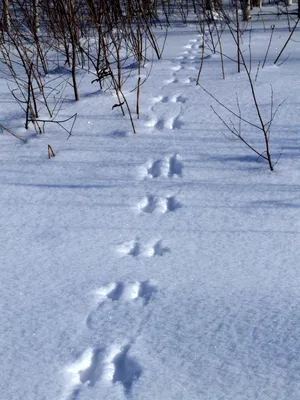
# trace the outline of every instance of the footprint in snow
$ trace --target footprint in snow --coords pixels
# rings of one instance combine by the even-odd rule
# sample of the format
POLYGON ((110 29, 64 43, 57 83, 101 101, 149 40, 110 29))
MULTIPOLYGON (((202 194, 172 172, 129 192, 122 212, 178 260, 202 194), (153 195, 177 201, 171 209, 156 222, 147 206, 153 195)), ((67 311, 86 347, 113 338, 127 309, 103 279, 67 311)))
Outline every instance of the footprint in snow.
POLYGON ((138 208, 141 213, 149 214, 156 213, 164 213, 176 211, 178 209, 182 207, 182 206, 175 196, 165 197, 160 197, 152 195, 149 195, 145 197, 138 203, 138 208))
POLYGON ((90 390, 99 381, 107 385, 113 385, 119 382, 123 386, 125 397, 130 396, 132 387, 135 381, 138 380, 142 373, 142 367, 134 357, 130 356, 131 344, 124 345, 113 345, 108 348, 87 348, 75 362, 65 368, 66 384, 66 399, 71 400, 76 400, 84 390, 90 390))
MULTIPOLYGON (((150 161, 145 165, 140 168, 139 174, 143 180, 148 178, 153 179, 163 177, 161 178, 165 178, 182 177, 183 169, 183 164, 179 155, 174 153, 174 155, 165 157, 166 158, 156 160, 154 161, 150 161)), ((180 121, 177 122, 180 123, 180 121)))
POLYGON ((140 281, 128 282, 121 281, 117 282, 112 282, 104 286, 101 286, 100 288, 93 292, 97 305, 97 306, 101 305, 106 301, 119 301, 128 302, 141 298, 143 301, 144 305, 147 305, 152 296, 157 290, 155 285, 149 281, 140 281))
POLYGON ((158 240, 153 243, 142 245, 138 238, 130 241, 122 243, 117 249, 117 252, 122 256, 127 256, 136 257, 140 256, 144 257, 161 256, 170 251, 168 247, 162 245, 162 240, 158 240))
MULTIPOLYGON (((129 305, 130 303, 135 301, 139 301, 142 306, 147 306, 151 299, 153 295, 157 290, 156 286, 150 281, 145 281, 125 282, 121 281, 119 282, 112 282, 107 285, 101 287, 93 292, 94 300, 95 304, 92 310, 89 314, 86 319, 86 325, 88 329, 93 329, 95 321, 99 318, 98 315, 99 311, 105 303, 112 302, 116 302, 129 305)), ((161 246, 158 244, 156 244, 156 250, 157 252, 161 251, 161 246)))

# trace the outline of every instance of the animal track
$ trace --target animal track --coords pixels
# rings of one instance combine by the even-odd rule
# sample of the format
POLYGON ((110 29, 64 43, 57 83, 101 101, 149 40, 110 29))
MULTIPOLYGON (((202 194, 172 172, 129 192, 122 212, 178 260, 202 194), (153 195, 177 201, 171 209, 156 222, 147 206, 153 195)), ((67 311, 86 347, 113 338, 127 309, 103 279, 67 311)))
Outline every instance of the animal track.
POLYGON ((166 199, 167 201, 167 213, 168 211, 171 212, 175 211, 183 206, 181 204, 179 201, 178 202, 175 196, 171 196, 166 199))
POLYGON ((164 198, 165 197, 159 197, 151 195, 150 195, 143 198, 138 205, 138 209, 143 213, 149 214, 156 213, 165 213, 174 211, 182 207, 182 206, 178 200, 177 202, 176 196, 172 196, 164 198))
POLYGON ((170 249, 167 247, 163 246, 162 242, 163 241, 159 240, 150 247, 149 248, 145 250, 144 255, 148 257, 157 256, 162 256, 166 253, 170 252, 170 249))
MULTIPOLYGON (((155 104, 160 103, 176 102, 181 103, 185 103, 188 99, 188 98, 182 95, 177 95, 179 96, 173 96, 170 98, 167 96, 162 96, 154 97, 153 100, 155 104)), ((152 126, 154 126, 155 123, 152 122, 152 126)), ((151 124, 150 120, 148 123, 151 125, 151 124)))
POLYGON ((172 156, 168 156, 163 159, 152 162, 147 163, 146 165, 142 167, 141 171, 141 175, 145 178, 151 178, 165 177, 163 178, 172 177, 182 177, 183 165, 177 153, 172 156))
POLYGON ((112 282, 107 285, 100 288, 94 292, 95 294, 98 305, 102 304, 105 300, 109 299, 113 301, 124 301, 133 300, 138 298, 142 298, 147 305, 153 293, 156 292, 156 287, 148 281, 144 281, 140 282, 138 281, 126 283, 121 281, 122 282, 112 282))
POLYGON ((74 363, 70 365, 66 368, 65 373, 67 380, 67 399, 73 400, 77 399, 81 391, 86 387, 90 386, 94 386, 96 382, 100 379, 101 373, 101 363, 102 349, 97 349, 87 348, 83 353, 74 363))
MULTIPOLYGON (((138 329, 131 328, 130 335, 133 339, 128 339, 122 344, 117 344, 107 347, 90 346, 79 356, 75 362, 65 368, 65 372, 67 380, 67 395, 64 400, 78 400, 82 397, 86 397, 89 393, 81 393, 89 390, 98 383, 109 385, 123 385, 124 395, 128 400, 132 398, 132 389, 135 381, 139 379, 143 372, 142 366, 130 353, 133 345, 148 318, 152 310, 151 306, 145 308, 151 300, 157 289, 150 281, 135 281, 131 282, 115 281, 99 288, 94 292, 95 298, 95 303, 86 320, 86 326, 93 335, 99 332, 96 322, 103 324, 103 313, 108 310, 126 314, 130 309, 139 315, 143 309, 145 317, 138 318, 138 329)), ((182 109, 188 98, 181 94, 178 85, 190 84, 194 79, 187 76, 187 69, 195 69, 201 40, 193 39, 184 48, 184 52, 178 57, 172 67, 172 76, 164 82, 165 86, 175 84, 168 88, 170 92, 174 87, 173 96, 158 96, 153 98, 151 119, 145 124, 150 127, 158 130, 182 128, 183 123, 180 119, 182 109)), ((174 154, 149 162, 141 168, 142 178, 177 178, 182 176, 184 166, 178 154, 174 154)), ((171 250, 160 239, 144 244, 137 238, 120 245, 117 250, 121 256, 130 256, 136 258, 145 257, 163 256, 171 250)), ((145 214, 166 213, 175 211, 182 207, 175 195, 162 197, 151 195, 147 195, 137 205, 139 212, 145 214)), ((128 137, 127 131, 117 130, 112 133, 113 137, 128 137)), ((92 392, 89 397, 95 397, 92 392)), ((112 340, 109 332, 108 337, 112 340)), ((120 332, 126 336, 125 332, 120 332)))
POLYGON ((119 246, 118 251, 121 255, 128 255, 133 257, 137 257, 141 252, 141 247, 140 242, 136 239, 134 240, 133 240, 126 242, 119 246))
POLYGON ((171 117, 169 118, 165 118, 167 119, 162 118, 158 120, 157 120, 154 118, 146 122, 146 126, 151 127, 149 128, 154 128, 158 130, 169 129, 174 129, 175 126, 174 121, 176 121, 177 120, 171 117))
POLYGON ((114 384, 119 381, 123 386, 125 395, 129 396, 134 382, 141 377, 142 369, 138 362, 134 358, 129 356, 130 348, 130 344, 123 346, 111 346, 108 350, 97 348, 96 349, 90 348, 84 351, 77 361, 66 368, 66 374, 68 381, 68 396, 67 398, 71 400, 76 400, 80 394, 80 392, 86 388, 94 386, 98 380, 103 382, 103 383, 114 384))
MULTIPOLYGON (((95 305, 93 310, 89 314, 86 319, 86 325, 89 329, 93 329, 95 318, 97 319, 98 312, 104 304, 107 301, 127 303, 141 299, 143 305, 147 306, 154 293, 157 291, 156 286, 149 281, 144 281, 140 282, 138 281, 125 283, 127 282, 113 282, 101 287, 93 293, 94 297, 95 305)), ((162 246, 157 244, 159 243, 157 241, 155 251, 159 252, 163 250, 162 246)))
POLYGON ((168 176, 172 177, 176 175, 181 177, 182 175, 183 164, 179 161, 177 153, 169 158, 169 169, 168 176))
POLYGON ((130 350, 130 345, 126 345, 116 354, 111 364, 112 364, 114 371, 112 382, 120 382, 123 386, 125 395, 127 396, 130 395, 133 383, 140 377, 142 373, 142 369, 138 362, 133 358, 131 358, 128 354, 130 350))
POLYGON ((151 178, 157 178, 161 176, 166 177, 168 177, 169 176, 170 164, 168 159, 164 159, 166 160, 157 160, 151 164, 149 166, 147 169, 147 176, 151 178))
POLYGON ((141 244, 138 239, 136 239, 131 241, 123 243, 123 244, 119 246, 118 251, 121 255, 126 256, 138 257, 139 256, 150 257, 158 255, 161 256, 170 251, 168 247, 163 247, 162 245, 162 241, 160 240, 152 244, 142 245, 141 244))
POLYGON ((167 103, 169 100, 168 96, 158 96, 153 98, 154 103, 159 103, 159 102, 163 103, 167 103))
POLYGON ((178 95, 180 96, 174 96, 171 98, 171 102, 184 103, 188 100, 188 98, 182 95, 178 95))
MULTIPOLYGON (((165 86, 172 84, 172 83, 177 84, 187 84, 192 82, 192 79, 187 77, 178 78, 174 77, 171 78, 164 81, 165 86)), ((196 59, 195 58, 193 55, 191 59, 188 60, 196 59)), ((184 68, 182 67, 182 65, 180 69, 184 68)), ((184 58, 183 56, 182 59, 184 58)))
POLYGON ((184 122, 182 121, 181 121, 180 117, 176 117, 173 121, 173 129, 180 129, 184 126, 184 122))

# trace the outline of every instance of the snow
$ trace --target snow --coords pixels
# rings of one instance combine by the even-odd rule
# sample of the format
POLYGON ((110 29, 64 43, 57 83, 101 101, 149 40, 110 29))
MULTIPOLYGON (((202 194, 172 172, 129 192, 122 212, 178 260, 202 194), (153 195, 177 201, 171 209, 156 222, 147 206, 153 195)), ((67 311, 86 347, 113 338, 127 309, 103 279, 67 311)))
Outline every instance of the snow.
MULTIPOLYGON (((201 36, 196 24, 178 24, 169 29, 163 59, 147 63, 141 73, 150 75, 141 88, 141 119, 134 118, 137 134, 132 134, 129 117, 122 117, 119 107, 111 110, 117 99, 107 92, 101 93, 91 83, 91 75, 82 72, 79 103, 73 102, 71 89, 60 113, 62 119, 78 113, 72 136, 56 125, 47 125, 45 135, 25 131, 23 114, 11 99, 5 75, 1 75, 0 106, 1 124, 28 140, 25 144, 4 131, 0 136, 0 194, 1 326, 0 398, 4 400, 162 400, 262 400, 267 399, 298 400, 300 395, 300 286, 299 117, 298 27, 282 58, 290 57, 281 66, 274 66, 273 62, 289 34, 285 17, 272 14, 264 16, 265 32, 261 18, 253 18, 245 28, 243 44, 247 52, 251 29, 251 60, 253 77, 267 49, 272 22, 276 25, 266 65, 259 71, 255 87, 263 114, 270 115, 271 84, 275 106, 287 98, 274 119, 271 136, 272 155, 277 162, 274 172, 240 141, 226 139, 230 134, 213 112, 210 105, 226 118, 226 114, 196 83, 201 56, 201 36), (48 143, 56 156, 47 160, 48 143)), ((200 81, 201 85, 227 106, 236 109, 236 93, 244 116, 256 122, 256 115, 245 71, 237 74, 237 65, 230 59, 237 56, 230 33, 226 29, 222 36, 226 80, 222 79, 220 56, 207 53, 200 81)), ((262 133, 244 124, 243 133, 263 152, 262 133)), ((129 102, 134 106, 136 93, 128 90, 137 82, 137 72, 127 80, 129 102)))

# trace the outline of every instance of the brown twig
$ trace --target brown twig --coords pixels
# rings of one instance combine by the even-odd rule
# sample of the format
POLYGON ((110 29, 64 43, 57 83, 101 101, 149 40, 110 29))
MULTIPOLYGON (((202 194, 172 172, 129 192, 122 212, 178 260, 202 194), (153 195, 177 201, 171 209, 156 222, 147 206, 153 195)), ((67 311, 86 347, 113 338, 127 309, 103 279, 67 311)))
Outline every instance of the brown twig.
POLYGON ((55 157, 55 154, 50 144, 48 144, 48 159, 52 158, 50 157, 55 157))
POLYGON ((1 124, 0 125, 0 129, 4 130, 2 131, 7 131, 9 133, 13 136, 22 141, 25 143, 27 143, 27 140, 24 139, 17 135, 7 128, 1 124))

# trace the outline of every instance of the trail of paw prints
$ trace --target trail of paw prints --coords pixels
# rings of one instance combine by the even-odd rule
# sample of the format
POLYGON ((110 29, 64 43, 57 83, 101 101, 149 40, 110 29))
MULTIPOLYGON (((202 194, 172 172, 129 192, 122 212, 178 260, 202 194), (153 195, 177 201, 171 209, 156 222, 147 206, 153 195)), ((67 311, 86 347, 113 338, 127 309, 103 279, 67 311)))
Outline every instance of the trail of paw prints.
POLYGON ((160 117, 160 118, 154 115, 154 116, 148 118, 148 119, 145 124, 147 128, 153 128, 157 130, 162 130, 167 129, 171 130, 175 129, 179 129, 184 126, 184 122, 180 121, 180 117, 160 117))
POLYGON ((130 256, 135 258, 140 256, 143 257, 147 257, 162 256, 170 252, 170 249, 166 246, 163 245, 163 241, 159 240, 152 243, 142 244, 139 239, 133 239, 135 240, 128 241, 121 244, 117 249, 118 254, 121 256, 130 256))
MULTIPOLYGON (((174 76, 164 81, 164 84, 167 85, 176 84, 177 86, 180 85, 184 85, 189 84, 193 82, 193 79, 189 77, 184 76, 185 75, 185 71, 184 74, 184 75, 179 76, 181 77, 174 76)), ((182 66, 176 66, 177 70, 177 72, 184 69, 182 66), (180 68, 177 68, 178 67, 180 68)), ((192 69, 194 69, 193 67, 192 69)))
MULTIPOLYGON (((145 126, 149 128, 153 128, 157 130, 171 129, 178 129, 182 127, 183 123, 180 118, 182 113, 182 104, 186 102, 187 98, 179 93, 178 95, 170 96, 162 96, 154 97, 152 100, 153 105, 151 107, 149 116, 146 119, 145 126)), ((178 81, 173 77, 166 84, 175 83, 178 81)))
POLYGON ((184 50, 183 55, 190 55, 191 58, 193 56, 191 55, 199 54, 200 51, 202 47, 202 35, 198 35, 198 37, 190 40, 189 41, 184 47, 184 50))
MULTIPOLYGON (((77 400, 83 391, 91 390, 96 385, 110 387, 114 385, 122 385, 125 397, 131 399, 131 392, 135 381, 138 380, 143 372, 143 368, 137 359, 130 354, 133 345, 144 326, 145 322, 145 318, 140 321, 139 328, 131 338, 124 343, 114 343, 108 346, 91 346, 86 349, 77 356, 75 361, 68 365, 64 368, 65 384, 65 389, 62 400, 77 400)), ((129 307, 131 302, 136 301, 140 301, 140 306, 146 307, 149 303, 157 289, 156 285, 149 281, 142 281, 126 282, 121 281, 110 283, 101 287, 94 292, 96 305, 87 318, 87 328, 93 328, 93 318, 105 302, 113 302, 122 303, 129 307)), ((147 320, 151 312, 151 308, 146 315, 147 320)))
POLYGON ((107 285, 101 287, 94 292, 95 300, 97 305, 96 310, 105 302, 109 301, 118 302, 129 302, 134 301, 138 299, 142 300, 143 305, 148 305, 149 302, 153 295, 157 290, 155 285, 149 281, 145 281, 125 282, 122 281, 118 282, 112 282, 107 285))
POLYGON ((141 179, 149 179, 147 178, 153 179, 162 177, 165 178, 182 177, 183 171, 183 164, 178 154, 173 154, 175 155, 165 157, 165 158, 147 162, 146 164, 140 167, 138 173, 141 179))
MULTIPOLYGON (((183 110, 183 105, 189 100, 181 93, 171 96, 158 96, 153 98, 153 104, 150 110, 150 115, 146 119, 145 126, 157 130, 163 130, 167 129, 171 130, 176 129, 180 129, 185 125, 181 118, 183 110)), ((178 55, 176 63, 171 67, 172 71, 171 76, 164 81, 163 89, 168 86, 174 87, 174 91, 178 91, 178 87, 186 86, 197 81, 195 77, 187 76, 185 69, 196 69, 193 63, 198 65, 197 55, 199 52, 199 40, 202 40, 199 35, 200 39, 192 39, 185 49, 182 55, 178 55)))
POLYGON ((144 214, 163 213, 173 212, 182 207, 182 204, 177 200, 176 196, 162 197, 151 195, 147 195, 149 196, 145 196, 138 204, 137 207, 140 213, 144 214))
POLYGON ((66 386, 67 386, 65 399, 70 400, 75 400, 79 398, 80 393, 84 390, 88 390, 92 388, 99 382, 103 385, 110 386, 120 383, 123 387, 125 397, 130 398, 132 387, 135 381, 139 379, 143 371, 141 366, 137 360, 130 355, 131 343, 123 345, 113 345, 107 348, 88 348, 81 354, 75 362, 65 368, 66 386))
POLYGON ((154 103, 154 104, 161 103, 170 103, 168 102, 175 103, 180 103, 184 104, 189 99, 185 96, 180 94, 178 95, 174 95, 170 97, 168 96, 159 96, 155 97, 152 99, 154 103))
POLYGON ((99 310, 106 304, 111 302, 115 303, 125 304, 128 308, 132 302, 137 302, 144 307, 148 305, 154 294, 157 290, 156 286, 150 281, 145 281, 125 282, 121 281, 119 282, 112 282, 107 285, 101 287, 93 292, 94 300, 94 307, 88 315, 86 319, 86 325, 88 329, 93 329, 95 325, 95 321, 99 318, 99 310))
MULTIPOLYGON (((198 38, 192 39, 185 45, 181 54, 177 57, 177 61, 175 61, 175 64, 172 69, 177 72, 175 74, 175 79, 177 79, 177 82, 188 83, 183 79, 187 79, 185 76, 187 70, 197 70, 200 64, 202 56, 202 35, 198 35, 198 38)), ((189 77, 190 83, 195 82, 195 78, 189 77)), ((204 56, 204 58, 208 58, 210 56, 204 56)))

